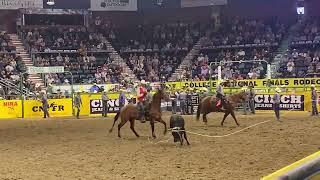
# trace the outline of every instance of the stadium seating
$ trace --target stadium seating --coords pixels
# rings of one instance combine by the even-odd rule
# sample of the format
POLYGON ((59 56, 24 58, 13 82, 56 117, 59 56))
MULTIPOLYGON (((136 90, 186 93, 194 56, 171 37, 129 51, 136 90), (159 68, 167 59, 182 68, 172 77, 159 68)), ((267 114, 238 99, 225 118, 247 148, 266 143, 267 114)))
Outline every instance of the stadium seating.
POLYGON ((146 79, 150 81, 159 80, 167 80, 170 76, 173 73, 187 53, 201 36, 200 32, 201 32, 200 24, 187 24, 179 22, 177 23, 172 23, 164 25, 138 25, 137 27, 105 31, 106 32, 105 36, 109 38, 116 49, 120 52, 122 57, 126 59, 131 68, 136 74, 139 79, 146 79), (159 66, 152 66, 148 65, 148 59, 157 59, 159 66), (141 56, 143 60, 140 63, 140 67, 135 67, 136 56, 141 56), (143 62, 145 58, 147 60, 144 62, 143 62))
MULTIPOLYGON (((111 83, 116 83, 124 80, 125 76, 122 72, 122 68, 118 64, 113 61, 108 52, 89 52, 83 56, 76 52, 72 53, 58 53, 60 52, 52 53, 40 53, 36 54, 35 61, 36 66, 64 66, 66 71, 71 72, 74 79, 74 83, 111 83)), ((71 84, 71 74, 66 73, 64 74, 51 74, 47 75, 47 82, 51 84, 71 84)))
MULTIPOLYGON (((224 78, 246 79, 250 78, 264 78, 266 73, 266 63, 248 62, 244 63, 228 63, 228 61, 259 60, 264 60, 270 63, 271 62, 280 43, 284 36, 286 29, 285 25, 282 24, 275 20, 257 20, 233 18, 229 20, 222 21, 220 28, 213 30, 206 29, 205 36, 199 56, 194 60, 192 77, 197 80, 205 80, 209 78, 209 74, 206 70, 210 62, 223 62, 223 70, 222 74, 224 78)), ((216 67, 214 67, 213 72, 217 73, 216 67)))
POLYGON ((106 39, 102 34, 93 32, 89 32, 86 27, 43 27, 41 28, 29 29, 27 28, 22 30, 23 37, 24 37, 26 42, 29 47, 29 50, 33 52, 48 52, 52 50, 73 50, 84 49, 93 51, 104 50, 106 49, 105 40, 106 39))

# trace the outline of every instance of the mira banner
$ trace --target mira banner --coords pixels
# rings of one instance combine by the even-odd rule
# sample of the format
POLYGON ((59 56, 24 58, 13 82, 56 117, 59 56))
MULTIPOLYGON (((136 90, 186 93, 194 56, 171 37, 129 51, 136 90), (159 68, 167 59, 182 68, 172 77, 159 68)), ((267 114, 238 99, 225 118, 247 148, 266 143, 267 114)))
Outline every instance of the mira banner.
MULTIPOLYGON (((300 111, 304 111, 305 109, 305 105, 304 107, 305 101, 305 97, 304 95, 300 95, 292 94, 293 95, 286 94, 282 94, 280 100, 280 110, 285 110, 300 111)), ((269 94, 257 94, 255 97, 255 109, 258 110, 273 110, 274 108, 273 95, 269 94)))
POLYGON ((181 7, 193 7, 208 6, 225 5, 227 4, 227 0, 181 0, 181 7))
POLYGON ((21 118, 22 116, 22 104, 21 100, 0 100, 0 118, 8 119, 9 118, 21 118))
POLYGON ((0 9, 9 9, 14 10, 12 9, 29 8, 43 8, 43 0, 0 0, 0 9))
POLYGON ((91 0, 91 9, 89 10, 96 11, 138 11, 137 0, 91 0))

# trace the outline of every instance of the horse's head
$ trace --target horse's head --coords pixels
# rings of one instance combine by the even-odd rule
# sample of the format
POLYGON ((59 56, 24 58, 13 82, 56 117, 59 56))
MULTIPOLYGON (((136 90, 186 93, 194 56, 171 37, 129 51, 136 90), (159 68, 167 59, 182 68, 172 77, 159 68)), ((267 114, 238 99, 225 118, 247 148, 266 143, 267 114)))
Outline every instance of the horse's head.
POLYGON ((158 92, 161 100, 162 99, 166 101, 169 101, 170 99, 170 97, 166 90, 167 89, 165 85, 161 85, 160 90, 159 88, 158 92))
POLYGON ((239 100, 242 102, 246 101, 247 93, 244 91, 243 91, 239 93, 238 96, 239 100))

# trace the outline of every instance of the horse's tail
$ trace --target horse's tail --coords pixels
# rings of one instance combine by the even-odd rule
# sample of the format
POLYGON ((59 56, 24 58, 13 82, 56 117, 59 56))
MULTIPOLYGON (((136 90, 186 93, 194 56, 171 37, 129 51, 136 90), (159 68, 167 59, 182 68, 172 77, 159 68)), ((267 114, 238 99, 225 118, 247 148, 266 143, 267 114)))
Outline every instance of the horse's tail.
POLYGON ((113 126, 112 127, 109 131, 110 134, 113 130, 114 126, 116 122, 119 118, 120 114, 120 112, 118 112, 114 118, 113 126))
POLYGON ((202 106, 201 108, 202 105, 202 101, 200 101, 198 105, 197 112, 197 117, 196 118, 198 122, 200 117, 201 111, 202 106))

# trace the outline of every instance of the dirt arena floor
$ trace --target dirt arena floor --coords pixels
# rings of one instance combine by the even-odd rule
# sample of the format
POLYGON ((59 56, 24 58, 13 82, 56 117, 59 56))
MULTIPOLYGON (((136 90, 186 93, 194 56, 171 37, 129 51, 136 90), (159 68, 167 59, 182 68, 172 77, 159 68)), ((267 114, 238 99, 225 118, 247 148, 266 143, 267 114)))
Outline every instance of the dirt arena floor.
MULTIPOLYGON (((100 179, 184 179, 251 180, 256 180, 283 167, 320 150, 320 117, 314 118, 306 113, 286 112, 282 122, 271 121, 224 138, 209 138, 188 134, 191 145, 182 147, 178 144, 174 144, 172 139, 167 142, 163 141, 171 138, 170 133, 164 136, 162 124, 156 123, 157 140, 147 138, 151 135, 150 125, 136 122, 136 130, 142 137, 136 138, 130 129, 128 124, 123 127, 122 132, 123 139, 118 139, 116 130, 112 133, 107 132, 112 123, 110 118, 106 119, 96 118, 77 120, 70 118, 63 119, 53 118, 49 120, 0 120, 0 179, 81 179, 85 180, 100 179)), ((242 129, 260 122, 273 119, 273 113, 260 113, 253 116, 237 115, 241 126, 237 127, 232 119, 228 118, 224 127, 219 126, 223 114, 210 114, 208 126, 203 125, 202 121, 197 122, 193 116, 186 117, 186 129, 193 132, 209 135, 225 135, 242 129)), ((168 122, 169 116, 165 114, 164 119, 168 122)))

